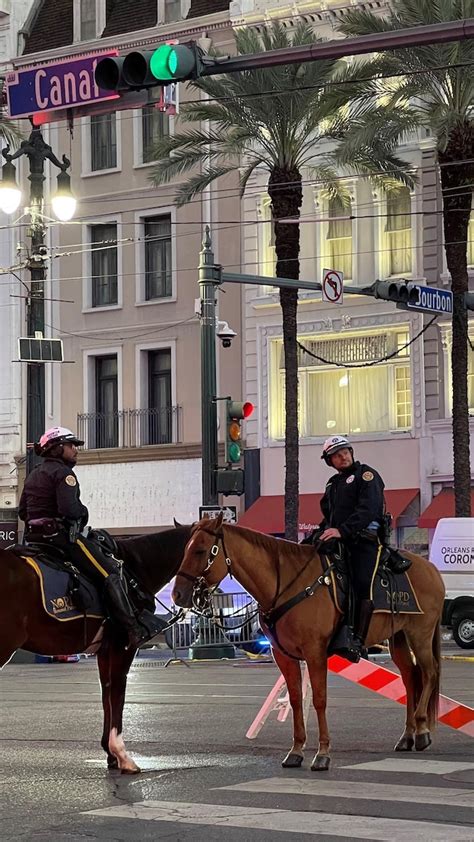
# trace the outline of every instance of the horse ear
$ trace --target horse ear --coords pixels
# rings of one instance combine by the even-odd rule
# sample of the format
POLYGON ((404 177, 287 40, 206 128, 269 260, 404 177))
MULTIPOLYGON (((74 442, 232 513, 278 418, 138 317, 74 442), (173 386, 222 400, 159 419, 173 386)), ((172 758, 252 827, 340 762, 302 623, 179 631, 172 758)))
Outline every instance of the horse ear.
POLYGON ((179 528, 184 524, 182 524, 173 517, 173 520, 175 528, 179 528))
POLYGON ((214 521, 216 530, 221 527, 223 520, 223 512, 221 511, 218 515, 216 519, 214 521))

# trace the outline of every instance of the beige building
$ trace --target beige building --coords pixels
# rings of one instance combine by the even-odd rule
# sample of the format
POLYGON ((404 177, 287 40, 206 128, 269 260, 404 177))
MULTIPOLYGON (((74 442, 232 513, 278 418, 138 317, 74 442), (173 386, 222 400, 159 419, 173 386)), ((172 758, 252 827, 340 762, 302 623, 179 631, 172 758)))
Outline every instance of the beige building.
MULTIPOLYGON (((152 188, 149 181, 152 141, 163 132, 176 130, 177 120, 149 107, 75 119, 72 137, 64 121, 44 128, 55 153, 72 157, 73 186, 80 203, 73 224, 48 228, 51 253, 46 319, 50 332, 63 337, 68 363, 47 373, 47 422, 74 427, 87 440, 78 471, 94 524, 128 533, 195 517, 201 500, 199 323, 195 307, 198 290, 196 270, 203 226, 211 223, 216 258, 227 270, 272 275, 274 268, 271 219, 264 173, 255 172, 241 204, 235 178, 219 184, 178 211, 173 204, 173 187, 152 188)), ((431 317, 396 309, 391 303, 345 293, 342 306, 322 302, 320 293, 300 292, 299 336, 307 351, 300 356, 301 501, 299 526, 302 532, 319 520, 319 500, 329 473, 319 458, 323 440, 332 433, 350 434, 358 457, 380 469, 386 482, 388 507, 396 517, 400 537, 417 545, 427 537, 414 529, 433 525, 434 514, 422 515, 436 497, 442 513, 449 513, 452 485, 450 374, 451 319, 440 317, 427 329, 431 317)), ((306 172, 302 221, 302 278, 321 281, 324 268, 340 269, 351 286, 365 286, 377 279, 402 278, 449 289, 442 245, 441 205, 431 137, 417 136, 402 150, 419 175, 416 188, 387 196, 356 177, 348 181, 352 219, 341 220, 341 207, 325 199, 318 184, 306 172)), ((331 39, 346 3, 336 0, 290 3, 279 0, 139 0, 131 21, 129 0, 59 0, 55 3, 35 3, 19 66, 116 47, 122 53, 153 46, 167 39, 209 38, 223 52, 232 51, 234 27, 259 26, 277 16, 289 26, 302 15, 324 36, 331 39)), ((258 409, 246 423, 247 444, 252 452, 253 485, 262 493, 241 521, 270 532, 283 531, 284 434, 281 312, 275 291, 269 286, 241 288, 228 284, 219 298, 219 314, 239 335, 231 350, 218 349, 218 393, 252 401, 258 409)), ((469 403, 474 417, 474 358, 470 356, 469 403)), ((474 226, 469 251, 474 283, 474 226)))
MULTIPOLYGON (((217 257, 221 252, 237 272, 240 267, 240 205, 236 179, 230 178, 178 210, 174 205, 174 185, 156 188, 150 183, 154 143, 162 134, 175 131, 178 120, 150 104, 143 108, 80 116, 77 109, 72 128, 64 120, 44 127, 44 136, 59 156, 65 151, 71 160, 72 187, 79 204, 72 223, 47 227, 51 257, 46 296, 47 332, 63 338, 66 363, 47 367, 46 397, 47 427, 57 423, 75 430, 86 440, 78 468, 83 497, 90 509, 90 523, 126 533, 172 524, 174 516, 184 522, 196 519, 201 499, 200 324, 196 302, 199 295, 197 269, 204 225, 211 224, 217 257)), ((17 67, 115 49, 122 53, 150 49, 169 39, 184 41, 205 37, 224 53, 232 49, 232 36, 226 2, 143 0, 133 6, 128 2, 76 2, 61 0, 55 3, 38 3, 17 67)), ((232 287, 218 299, 218 318, 227 321, 238 335, 230 350, 217 349, 220 389, 239 400, 241 391, 240 290, 232 287)), ((187 98, 186 86, 181 86, 180 97, 187 98)), ((158 88, 149 92, 157 99, 158 88)))

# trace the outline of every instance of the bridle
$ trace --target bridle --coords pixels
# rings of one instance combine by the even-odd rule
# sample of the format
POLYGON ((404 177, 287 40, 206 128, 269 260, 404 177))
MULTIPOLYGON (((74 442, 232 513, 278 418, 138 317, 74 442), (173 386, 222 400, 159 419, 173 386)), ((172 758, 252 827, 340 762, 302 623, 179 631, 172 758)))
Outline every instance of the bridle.
POLYGON ((184 571, 178 571, 176 578, 182 577, 193 584, 192 599, 192 608, 206 616, 213 616, 211 601, 212 597, 217 585, 213 588, 208 585, 206 575, 213 565, 218 555, 221 548, 223 552, 228 575, 233 579, 232 568, 232 562, 226 551, 223 530, 221 525, 216 531, 201 526, 197 528, 194 534, 198 531, 202 531, 214 537, 214 542, 210 548, 205 568, 199 576, 193 576, 184 571))

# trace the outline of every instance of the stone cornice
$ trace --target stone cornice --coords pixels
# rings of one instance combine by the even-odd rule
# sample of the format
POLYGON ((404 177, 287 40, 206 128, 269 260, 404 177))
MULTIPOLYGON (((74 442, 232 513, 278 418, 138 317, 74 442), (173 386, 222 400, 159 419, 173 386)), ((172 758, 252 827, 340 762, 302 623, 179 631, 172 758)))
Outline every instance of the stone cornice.
POLYGON ((78 466, 101 464, 161 461, 171 461, 185 459, 194 459, 201 458, 203 446, 199 443, 187 444, 151 445, 138 448, 104 448, 79 451, 78 466))

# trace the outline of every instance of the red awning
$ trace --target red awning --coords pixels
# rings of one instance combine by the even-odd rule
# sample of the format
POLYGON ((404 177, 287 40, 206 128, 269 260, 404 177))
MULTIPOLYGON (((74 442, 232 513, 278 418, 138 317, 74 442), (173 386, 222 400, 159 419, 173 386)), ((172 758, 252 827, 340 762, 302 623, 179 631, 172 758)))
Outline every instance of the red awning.
MULTIPOLYGON (((239 519, 239 525, 247 527, 269 534, 284 534, 284 495, 272 495, 259 498, 239 519)), ((299 523, 298 527, 300 532, 308 532, 315 528, 322 518, 319 502, 324 494, 323 493, 303 494, 299 496, 299 523)), ((385 495, 387 511, 392 514, 394 527, 400 516, 419 493, 419 488, 386 490, 385 495)))
MULTIPOLYGON (((418 520, 418 526, 425 528, 435 528, 440 518, 455 517, 455 501, 453 488, 444 488, 435 496, 429 505, 420 516, 418 520)), ((474 512, 474 487, 471 490, 471 507, 474 512)))

